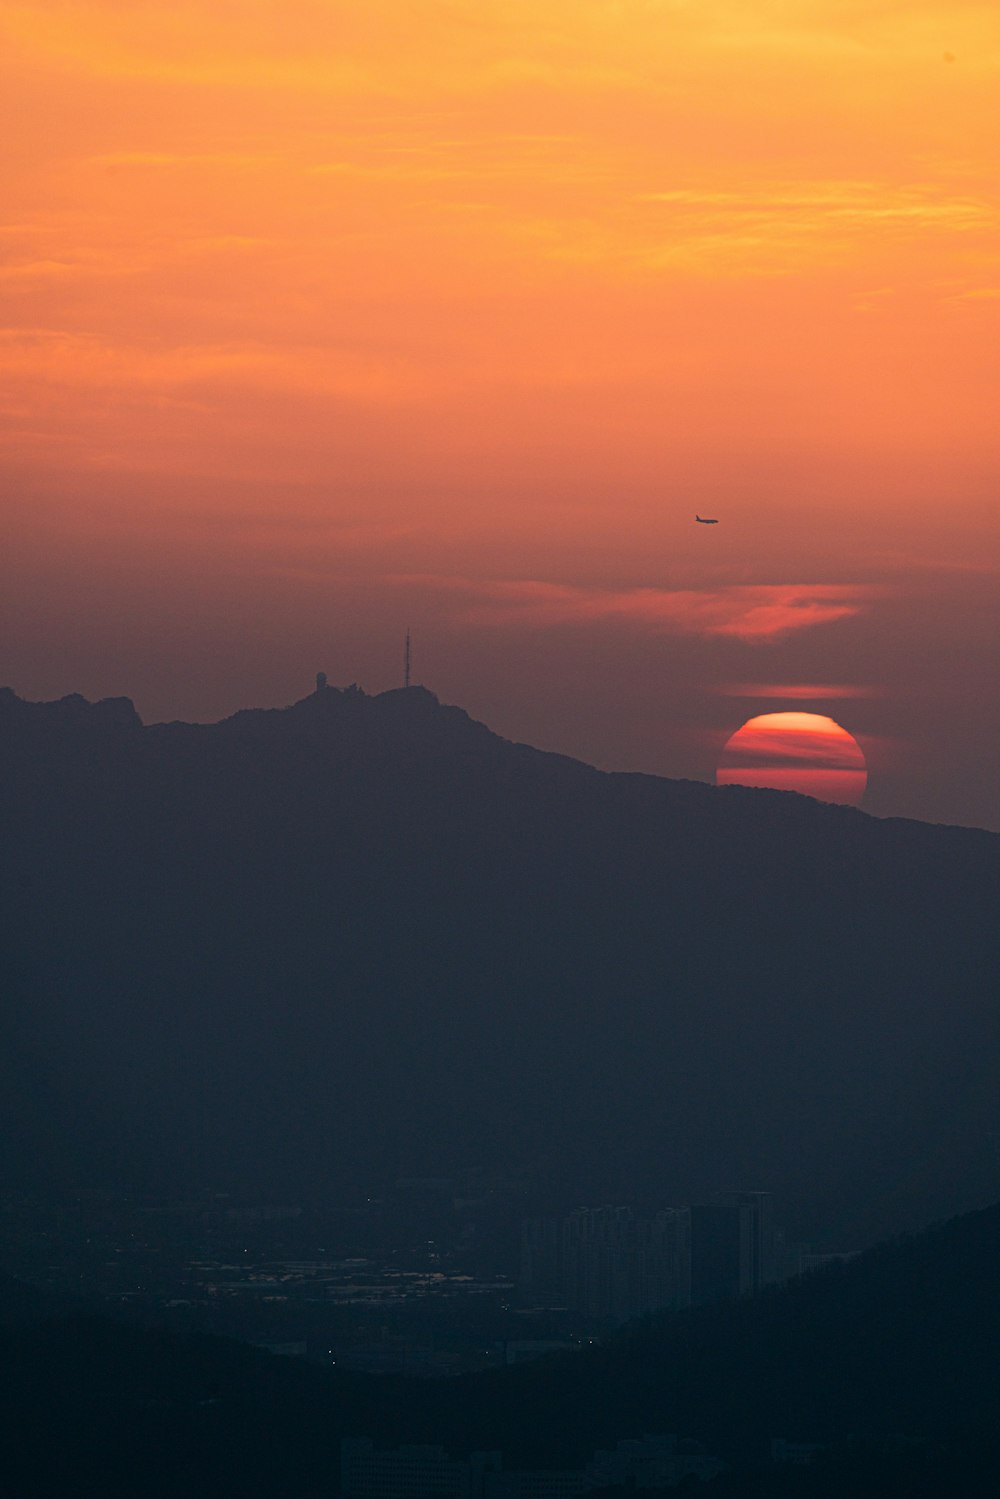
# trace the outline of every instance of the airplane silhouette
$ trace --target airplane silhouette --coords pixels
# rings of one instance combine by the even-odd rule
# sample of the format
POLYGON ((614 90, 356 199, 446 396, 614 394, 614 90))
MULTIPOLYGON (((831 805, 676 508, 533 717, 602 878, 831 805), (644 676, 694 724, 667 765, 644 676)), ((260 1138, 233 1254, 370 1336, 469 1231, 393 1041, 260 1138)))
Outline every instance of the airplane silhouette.
POLYGON ((696 514, 696 522, 703 524, 710 525, 719 524, 718 519, 714 518, 704 518, 696 514))

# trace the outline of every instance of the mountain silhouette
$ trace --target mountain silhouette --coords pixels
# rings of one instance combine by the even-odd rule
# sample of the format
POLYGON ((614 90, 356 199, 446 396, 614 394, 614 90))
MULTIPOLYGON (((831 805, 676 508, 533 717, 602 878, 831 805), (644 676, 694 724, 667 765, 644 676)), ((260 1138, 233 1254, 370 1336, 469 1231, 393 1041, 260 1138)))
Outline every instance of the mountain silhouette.
POLYGON ((796 795, 612 773, 504 740, 419 687, 370 696, 326 687, 285 709, 243 711, 217 724, 142 724, 129 701, 30 703, 0 690, 0 953, 8 991, 0 1028, 0 1084, 6 1103, 6 1178, 20 1187, 55 1181, 187 1191, 192 1185, 331 1195, 404 1174, 440 1174, 471 1164, 528 1171, 583 1201, 642 1194, 681 1203, 730 1186, 772 1190, 792 1227, 865 1241, 982 1204, 996 1195, 1000 838, 986 832, 879 819, 796 795))

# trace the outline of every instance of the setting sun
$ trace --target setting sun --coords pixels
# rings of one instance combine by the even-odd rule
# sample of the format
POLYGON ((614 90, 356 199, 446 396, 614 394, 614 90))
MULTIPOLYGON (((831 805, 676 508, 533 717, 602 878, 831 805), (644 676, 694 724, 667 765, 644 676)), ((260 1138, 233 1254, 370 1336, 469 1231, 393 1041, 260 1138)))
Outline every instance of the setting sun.
POLYGON ((854 737, 828 716, 803 712, 779 712, 752 717, 728 740, 722 752, 716 776, 718 785, 735 785, 793 791, 830 802, 858 804, 863 796, 868 778, 864 754, 854 737))
MULTIPOLYGON (((852 723, 881 752, 866 811, 995 826, 996 702, 982 690, 996 659, 1000 199, 992 145, 1000 71, 1000 11, 977 0, 855 5, 838 0, 372 0, 363 6, 308 0, 14 0, 0 11, 0 102, 6 171, 0 217, 0 487, 5 515, 0 581, 5 680, 31 697, 132 694, 145 717, 214 719, 253 701, 286 701, 323 669, 372 691, 397 684, 403 631, 412 625, 421 681, 505 734, 612 769, 711 779, 717 747, 734 728, 723 684, 754 684, 744 711, 852 702, 852 723)), ((863 783, 863 767, 792 757, 779 780, 823 794, 863 783)))

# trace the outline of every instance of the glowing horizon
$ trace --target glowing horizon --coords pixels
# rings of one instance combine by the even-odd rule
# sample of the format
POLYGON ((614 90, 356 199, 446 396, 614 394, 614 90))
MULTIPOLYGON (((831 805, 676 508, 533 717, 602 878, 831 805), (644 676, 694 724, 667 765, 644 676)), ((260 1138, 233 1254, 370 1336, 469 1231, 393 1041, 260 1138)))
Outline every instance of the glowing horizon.
POLYGON ((248 701, 279 701, 322 665, 336 680, 389 683, 403 624, 418 628, 423 668, 438 690, 511 734, 612 766, 707 778, 727 721, 721 683, 803 684, 762 701, 808 700, 807 689, 860 682, 858 730, 886 745, 872 805, 894 812, 995 821, 995 798, 983 769, 998 734, 985 693, 996 650, 1000 200, 991 146, 1000 68, 1000 16, 978 0, 902 0, 868 9, 836 0, 434 0, 374 0, 362 8, 318 1, 16 0, 0 16, 5 195, 0 215, 0 473, 4 495, 5 680, 27 695, 136 693, 147 717, 217 716, 248 701))

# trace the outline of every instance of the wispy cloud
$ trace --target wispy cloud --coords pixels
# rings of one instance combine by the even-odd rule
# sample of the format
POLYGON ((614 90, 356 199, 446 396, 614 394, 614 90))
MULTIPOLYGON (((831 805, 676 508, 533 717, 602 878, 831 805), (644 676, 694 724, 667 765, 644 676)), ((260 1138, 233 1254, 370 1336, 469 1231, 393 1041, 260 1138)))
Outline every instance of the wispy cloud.
POLYGON ((298 390, 317 390, 359 401, 384 402, 418 398, 421 390, 420 371, 410 362, 347 349, 278 346, 251 340, 155 347, 115 343, 58 329, 34 328, 0 328, 0 374, 89 389, 118 387, 127 392, 137 389, 168 392, 190 387, 209 386, 224 391, 239 385, 298 390))
POLYGON ((252 168, 272 166, 281 162, 281 158, 273 153, 244 152, 152 151, 133 150, 98 154, 88 158, 89 164, 105 167, 131 167, 200 168, 217 166, 227 168, 252 168))
POLYGON ((944 197, 938 187, 923 184, 895 185, 883 182, 831 182, 764 184, 755 189, 734 191, 682 188, 640 194, 637 200, 711 217, 716 215, 763 221, 780 220, 800 232, 807 232, 829 221, 882 224, 895 220, 929 224, 946 222, 965 227, 995 220, 995 205, 973 198, 944 197))
POLYGON ((736 682, 723 684, 713 689, 715 695, 727 697, 812 702, 835 700, 856 700, 882 696, 881 689, 857 684, 736 682))
POLYGON ((942 182, 842 181, 830 180, 764 181, 716 186, 693 184, 639 192, 632 199, 641 224, 631 226, 631 237, 646 263, 659 267, 683 266, 694 249, 708 271, 763 269, 782 275, 817 259, 825 263, 859 255, 864 245, 874 246, 890 233, 896 238, 965 237, 994 230, 999 212, 993 194, 957 193, 942 182))
POLYGON ((669 590, 647 587, 613 590, 533 580, 486 580, 413 577, 399 580, 461 595, 461 613, 467 621, 499 627, 549 627, 605 620, 629 623, 658 633, 735 638, 766 645, 792 633, 861 614, 878 591, 870 586, 821 584, 736 585, 702 589, 669 590))
POLYGON ((37 259, 13 263, 0 266, 0 281, 27 281, 61 279, 73 276, 78 268, 72 263, 51 259, 37 259))

